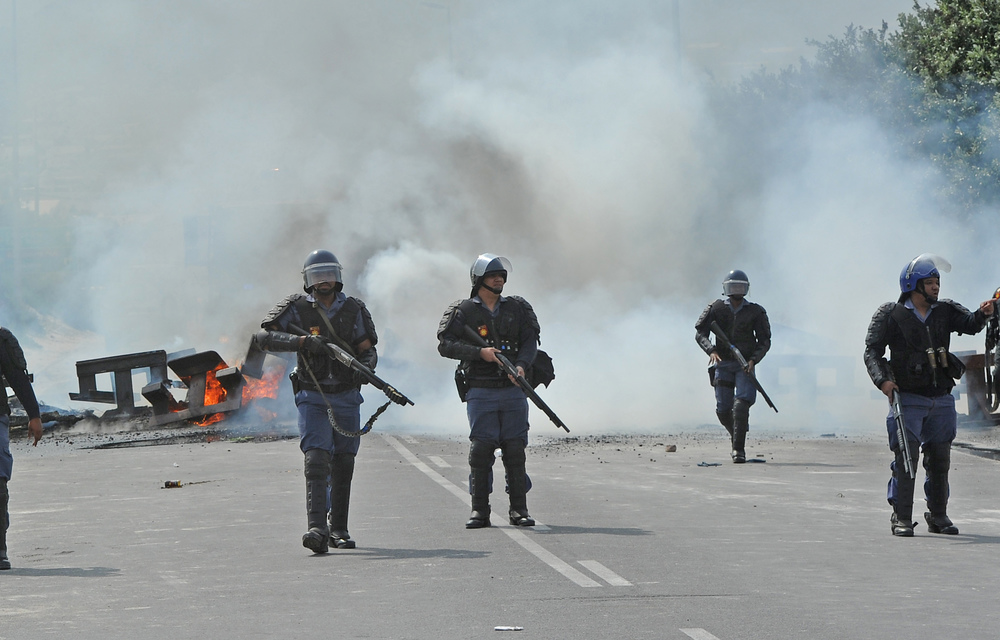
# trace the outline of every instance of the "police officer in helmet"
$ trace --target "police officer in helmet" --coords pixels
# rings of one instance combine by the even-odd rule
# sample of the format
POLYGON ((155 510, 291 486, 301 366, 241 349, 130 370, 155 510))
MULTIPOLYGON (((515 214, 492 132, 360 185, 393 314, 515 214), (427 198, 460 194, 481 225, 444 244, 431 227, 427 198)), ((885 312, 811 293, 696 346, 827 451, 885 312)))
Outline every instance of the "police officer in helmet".
MULTIPOLYGON (((876 387, 890 399, 894 390, 899 392, 906 437, 914 470, 921 450, 926 474, 924 491, 928 509, 924 515, 930 533, 953 535, 959 531, 947 515, 951 445, 957 430, 957 414, 951 390, 964 371, 964 364, 949 351, 951 333, 974 334, 982 330, 996 309, 992 299, 981 303, 977 311, 972 312, 952 300, 940 298, 941 272, 949 272, 952 266, 940 256, 922 253, 904 266, 899 277, 900 294, 897 301, 883 304, 873 315, 866 337, 864 359, 869 374, 876 387), (889 359, 884 358, 887 347, 891 353, 889 359)), ((897 438, 894 413, 890 410, 886 421, 890 448, 894 454, 886 499, 892 507, 891 531, 894 536, 911 537, 915 533, 912 515, 915 481, 905 472, 904 450, 897 438)))
POLYGON ((491 526, 490 496, 495 449, 501 449, 509 499, 509 522, 515 526, 532 526, 536 523, 527 510, 526 496, 529 486, 525 468, 529 426, 527 399, 524 393, 498 366, 497 353, 502 353, 524 374, 536 360, 539 340, 539 324, 531 305, 523 298, 502 294, 512 265, 507 258, 487 253, 477 257, 470 270, 472 289, 469 298, 452 303, 444 314, 438 330, 439 352, 443 357, 460 360, 456 377, 470 422, 470 487, 472 512, 465 528, 474 529, 491 526), (464 327, 471 327, 491 346, 481 348, 463 340, 464 327))
POLYGON ((16 338, 8 329, 0 327, 0 375, 4 380, 0 385, 0 431, 0 570, 9 570, 12 566, 7 555, 6 534, 9 524, 8 504, 9 500, 8 482, 12 475, 13 460, 9 445, 10 408, 4 382, 11 387, 28 416, 28 431, 33 440, 33 446, 37 446, 43 432, 39 405, 31 385, 23 352, 16 338))
POLYGON ((760 305, 746 300, 750 284, 748 277, 742 270, 732 270, 723 281, 723 293, 726 299, 719 299, 707 306, 696 323, 696 342, 710 356, 710 365, 714 368, 713 383, 716 399, 716 415, 731 437, 733 463, 746 462, 745 441, 749 426, 749 412, 756 399, 756 389, 752 377, 756 363, 760 362, 769 350, 771 342, 771 330, 765 309, 760 305), (710 338, 712 321, 717 323, 732 344, 739 349, 749 366, 744 371, 735 356, 727 349, 719 350, 710 338))
POLYGON ((343 434, 359 433, 361 429, 360 409, 363 399, 359 390, 364 380, 349 368, 329 356, 326 342, 348 345, 357 359, 374 371, 377 361, 376 345, 378 340, 371 315, 362 300, 344 295, 341 263, 332 252, 319 250, 308 255, 302 270, 304 294, 294 294, 281 301, 266 315, 254 340, 265 351, 297 353, 297 365, 292 377, 299 417, 300 448, 303 452, 306 487, 307 532, 302 537, 302 545, 316 553, 327 553, 331 544, 340 549, 356 547, 348 531, 348 515, 353 474, 361 438, 343 434), (306 331, 308 335, 297 335, 291 325, 306 331), (336 427, 331 422, 328 413, 332 413, 336 427))

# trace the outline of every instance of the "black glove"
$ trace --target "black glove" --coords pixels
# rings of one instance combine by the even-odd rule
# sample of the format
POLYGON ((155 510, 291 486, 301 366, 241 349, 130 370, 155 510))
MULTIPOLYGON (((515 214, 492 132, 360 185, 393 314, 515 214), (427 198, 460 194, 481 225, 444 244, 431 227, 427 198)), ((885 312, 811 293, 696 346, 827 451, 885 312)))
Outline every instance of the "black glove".
POLYGON ((325 341, 320 336, 310 335, 305 337, 300 348, 301 350, 305 350, 315 354, 324 355, 328 353, 325 341))

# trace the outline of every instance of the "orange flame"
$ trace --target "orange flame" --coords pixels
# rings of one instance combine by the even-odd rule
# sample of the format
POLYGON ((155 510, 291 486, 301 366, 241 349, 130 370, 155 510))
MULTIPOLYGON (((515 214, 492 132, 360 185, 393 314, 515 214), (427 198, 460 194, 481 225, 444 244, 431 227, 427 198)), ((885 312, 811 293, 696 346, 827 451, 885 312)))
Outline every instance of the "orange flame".
POLYGON ((277 398, 280 385, 284 372, 284 367, 276 367, 264 372, 261 379, 256 379, 248 377, 244 377, 244 385, 242 395, 242 404, 245 406, 254 399, 263 398, 277 398))

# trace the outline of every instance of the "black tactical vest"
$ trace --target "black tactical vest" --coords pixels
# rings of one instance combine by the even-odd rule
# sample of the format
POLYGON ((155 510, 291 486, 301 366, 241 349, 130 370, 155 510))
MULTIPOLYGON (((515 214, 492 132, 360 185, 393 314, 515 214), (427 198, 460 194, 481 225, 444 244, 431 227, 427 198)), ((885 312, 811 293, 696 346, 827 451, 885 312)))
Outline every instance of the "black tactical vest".
MULTIPOLYGON (((462 302, 459 307, 466 324, 478 333, 490 346, 500 350, 505 357, 513 363, 517 362, 522 326, 528 319, 522 305, 513 297, 507 297, 501 305, 496 318, 483 306, 468 299, 462 302)), ((468 372, 469 379, 497 379, 509 382, 505 374, 494 364, 477 358, 469 363, 468 372)))
MULTIPOLYGON (((322 383, 332 376, 341 384, 349 384, 352 380, 351 370, 347 366, 324 355, 316 354, 300 349, 297 353, 298 363, 297 374, 302 382, 311 386, 312 381, 305 369, 306 364, 311 369, 317 380, 322 383)), ((339 345, 351 345, 350 351, 354 356, 354 326, 361 306, 353 297, 347 297, 345 303, 329 322, 340 339, 339 345)), ((321 315, 323 311, 317 307, 305 297, 301 297, 294 304, 305 329, 312 334, 330 338, 330 332, 321 315)))
POLYGON ((945 391, 954 387, 955 370, 949 371, 949 360, 955 367, 956 356, 947 357, 950 344, 949 315, 941 305, 932 311, 925 322, 920 321, 914 311, 897 302, 890 315, 899 329, 898 335, 889 337, 890 358, 889 364, 898 386, 905 391, 937 389, 945 391), (932 350, 933 356, 928 353, 928 349, 932 350))

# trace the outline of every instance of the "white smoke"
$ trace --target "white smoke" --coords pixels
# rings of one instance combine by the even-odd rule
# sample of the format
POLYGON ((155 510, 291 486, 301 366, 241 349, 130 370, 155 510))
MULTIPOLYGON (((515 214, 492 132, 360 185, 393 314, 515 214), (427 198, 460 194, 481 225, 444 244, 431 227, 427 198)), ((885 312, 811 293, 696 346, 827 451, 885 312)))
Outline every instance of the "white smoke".
MULTIPOLYGON (((531 300, 541 320, 543 346, 555 359, 557 379, 542 395, 575 433, 661 429, 714 423, 714 403, 692 327, 701 310, 718 295, 725 272, 742 267, 751 277, 751 298, 767 307, 776 330, 773 355, 853 356, 856 376, 853 395, 806 405, 780 387, 771 389, 780 415, 759 402, 752 417, 758 428, 815 432, 878 430, 880 405, 860 365, 865 328, 878 303, 895 298, 898 270, 916 254, 933 250, 954 263, 942 293, 971 305, 991 292, 998 274, 979 259, 995 232, 963 229, 927 208, 934 177, 927 167, 898 161, 875 123, 821 110, 807 111, 787 123, 784 161, 731 207, 717 197, 744 179, 717 171, 731 149, 706 107, 711 63, 725 76, 766 50, 800 51, 803 39, 841 33, 847 22, 889 20, 911 3, 838 3, 866 14, 855 19, 823 10, 832 22, 819 27, 781 2, 681 4, 682 30, 665 2, 328 2, 167 5, 105 0, 82 7, 21 3, 25 101, 69 136, 104 150, 74 168, 92 194, 74 218, 77 242, 61 295, 69 323, 90 329, 95 341, 36 372, 37 386, 50 404, 64 404, 74 360, 155 349, 214 349, 233 364, 270 306, 301 287, 301 262, 314 248, 332 249, 344 264, 348 292, 366 300, 380 332, 380 374, 417 402, 382 419, 410 427, 462 433, 468 428, 450 376, 455 364, 436 354, 436 327, 448 303, 469 294, 468 267, 481 251, 502 254, 514 261, 506 291, 531 300), (776 30, 745 36, 748 14, 776 30)), ((771 385, 786 381, 765 359, 759 373, 771 385)), ((556 433, 540 412, 533 412, 534 427, 556 433)), ((382 394, 366 387, 369 409, 382 394)), ((40 363, 41 344, 27 350, 40 363)))

